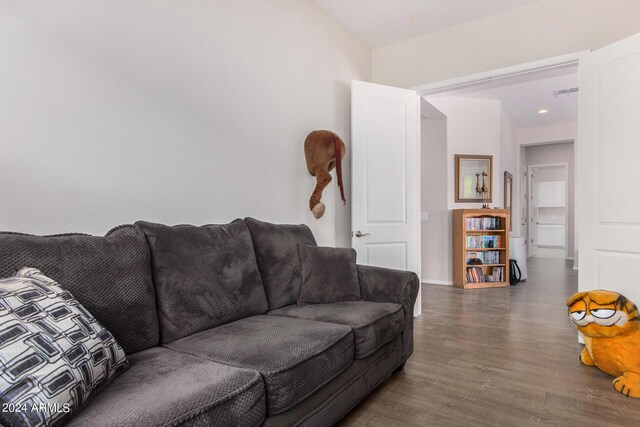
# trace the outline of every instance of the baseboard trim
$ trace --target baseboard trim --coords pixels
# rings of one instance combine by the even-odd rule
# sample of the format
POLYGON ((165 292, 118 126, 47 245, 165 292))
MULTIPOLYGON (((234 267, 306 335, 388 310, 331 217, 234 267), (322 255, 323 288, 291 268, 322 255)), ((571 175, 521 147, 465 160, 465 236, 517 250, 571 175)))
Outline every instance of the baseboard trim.
POLYGON ((431 284, 448 286, 452 286, 454 282, 450 281, 439 280, 429 279, 424 279, 423 281, 422 279, 422 284, 431 284))

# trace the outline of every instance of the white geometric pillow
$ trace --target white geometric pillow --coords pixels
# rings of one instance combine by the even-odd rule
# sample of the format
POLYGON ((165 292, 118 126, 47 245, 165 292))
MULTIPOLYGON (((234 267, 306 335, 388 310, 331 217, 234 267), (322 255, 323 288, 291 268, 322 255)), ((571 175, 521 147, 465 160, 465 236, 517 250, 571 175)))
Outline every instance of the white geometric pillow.
POLYGON ((67 291, 35 268, 22 268, 14 278, 0 279, 0 405, 0 422, 12 426, 50 426, 59 425, 66 421, 98 390, 128 366, 123 350, 110 333, 67 291))

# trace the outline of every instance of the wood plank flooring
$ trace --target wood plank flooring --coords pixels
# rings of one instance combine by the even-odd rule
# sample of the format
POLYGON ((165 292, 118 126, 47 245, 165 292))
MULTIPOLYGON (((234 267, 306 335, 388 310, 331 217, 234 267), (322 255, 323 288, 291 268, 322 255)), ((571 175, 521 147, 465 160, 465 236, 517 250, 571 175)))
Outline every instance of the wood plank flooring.
POLYGON ((640 425, 640 399, 630 399, 614 391, 611 378, 596 368, 583 366, 578 358, 582 346, 577 341, 577 333, 568 320, 565 304, 566 298, 577 290, 577 275, 568 261, 536 258, 530 259, 528 280, 512 287, 499 289, 462 290, 447 286, 423 285, 423 314, 415 320, 415 349, 403 372, 393 375, 340 422, 341 426, 523 426, 547 424, 565 426, 627 426, 640 425))

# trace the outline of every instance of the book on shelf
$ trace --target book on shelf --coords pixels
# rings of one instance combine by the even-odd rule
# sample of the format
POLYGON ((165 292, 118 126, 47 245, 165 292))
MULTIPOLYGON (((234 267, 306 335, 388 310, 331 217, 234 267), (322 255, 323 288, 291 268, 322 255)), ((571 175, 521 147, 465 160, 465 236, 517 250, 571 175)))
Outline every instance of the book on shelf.
POLYGON ((501 218, 495 217, 485 217, 481 218, 466 218, 466 230, 477 231, 489 230, 487 231, 495 230, 499 230, 501 225, 501 218))
POLYGON ((483 251, 481 252, 467 251, 466 256, 466 264, 471 266, 471 259, 479 259, 484 264, 500 264, 500 251, 483 251))
POLYGON ((494 267, 492 273, 492 281, 495 282, 504 282, 504 267, 500 266, 501 267, 494 267))
POLYGON ((466 275, 467 283, 481 283, 504 282, 504 267, 500 266, 498 267, 494 267, 491 274, 485 274, 481 267, 472 267, 467 269, 466 275))
POLYGON ((502 248, 502 235, 467 235, 466 238, 466 247, 471 249, 486 248, 502 248))
POLYGON ((484 273, 480 267, 472 267, 474 268, 469 268, 467 271, 467 283, 481 283, 485 282, 485 277, 484 273))

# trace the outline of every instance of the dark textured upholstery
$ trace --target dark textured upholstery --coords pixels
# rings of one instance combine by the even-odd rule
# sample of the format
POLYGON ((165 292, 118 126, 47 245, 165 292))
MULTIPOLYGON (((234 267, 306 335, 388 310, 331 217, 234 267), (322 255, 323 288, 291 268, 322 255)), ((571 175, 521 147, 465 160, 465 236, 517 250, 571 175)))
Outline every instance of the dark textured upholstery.
POLYGON ((147 239, 138 227, 124 226, 103 237, 76 235, 41 237, 0 233, 0 277, 12 275, 27 264, 68 285, 71 292, 121 343, 132 366, 95 397, 68 425, 77 426, 248 426, 330 426, 337 422, 409 357, 413 348, 413 308, 419 284, 414 273, 371 267, 356 266, 362 301, 334 303, 324 313, 321 306, 296 306, 302 280, 297 244, 316 245, 307 226, 281 226, 249 219, 225 225, 170 227, 140 222, 140 227, 148 226, 147 239), (257 308, 260 313, 290 305, 318 321, 275 315, 255 315, 236 320, 257 308), (165 347, 150 348, 161 342, 155 302, 163 309, 162 336, 165 347), (161 276, 150 267, 161 258, 164 264, 161 276), (352 305, 347 313, 335 308, 352 305), (153 272, 162 281, 151 282, 153 272), (263 289, 258 269, 265 279, 263 289), (404 324, 402 334, 395 333, 404 324), (154 246, 152 257, 148 245, 154 246))
POLYGON ((319 426, 326 427, 334 425, 393 372, 403 361, 402 356, 402 340, 399 335, 366 358, 354 361, 343 373, 298 405, 283 413, 268 417, 262 427, 299 426, 319 426))
POLYGON ((13 276, 21 267, 33 267, 60 283, 62 287, 70 291, 74 296, 95 318, 111 332, 127 354, 143 350, 159 344, 159 330, 154 291, 152 283, 148 248, 143 234, 132 226, 121 226, 112 230, 104 237, 81 235, 36 236, 12 233, 0 233, 0 278, 13 276))
POLYGON ((244 317, 266 312, 268 306, 255 258, 251 236, 246 224, 240 219, 229 224, 221 225, 208 225, 199 227, 190 225, 170 226, 145 222, 136 223, 144 232, 150 247, 153 269, 153 278, 156 289, 162 344, 244 317))
POLYGON ((202 332, 166 345, 172 349, 234 366, 253 369, 261 373, 266 385, 268 414, 277 414, 291 408, 340 373, 353 361, 354 355, 353 339, 351 329, 345 326, 276 316, 262 315, 246 318, 202 332))
POLYGON ((296 303, 301 285, 301 271, 298 256, 297 244, 317 245, 310 229, 305 225, 283 225, 267 223, 251 218, 244 218, 250 230, 255 249, 258 264, 269 304, 269 309, 276 309, 296 303))
POLYGON ((99 426, 104 427, 190 425, 259 426, 266 414, 264 387, 260 374, 254 371, 236 368, 158 347, 129 356, 130 367, 95 398, 68 426, 99 426))
POLYGON ((413 353, 413 311, 420 285, 419 279, 415 273, 411 272, 377 267, 357 265, 360 287, 363 300, 377 302, 390 302, 402 305, 404 310, 405 322, 403 332, 403 356, 405 360, 413 353))
POLYGON ((355 301, 361 299, 356 266, 356 253, 354 249, 310 246, 298 245, 299 255, 302 271, 302 284, 298 299, 298 304, 312 304, 329 303, 343 301, 355 301))
POLYGON ((299 306, 291 306, 272 311, 267 314, 341 324, 351 327, 354 335, 355 351, 355 358, 360 359, 369 355, 402 332, 404 325, 404 312, 402 306, 398 304, 361 301, 349 301, 326 304, 318 304, 299 306))

